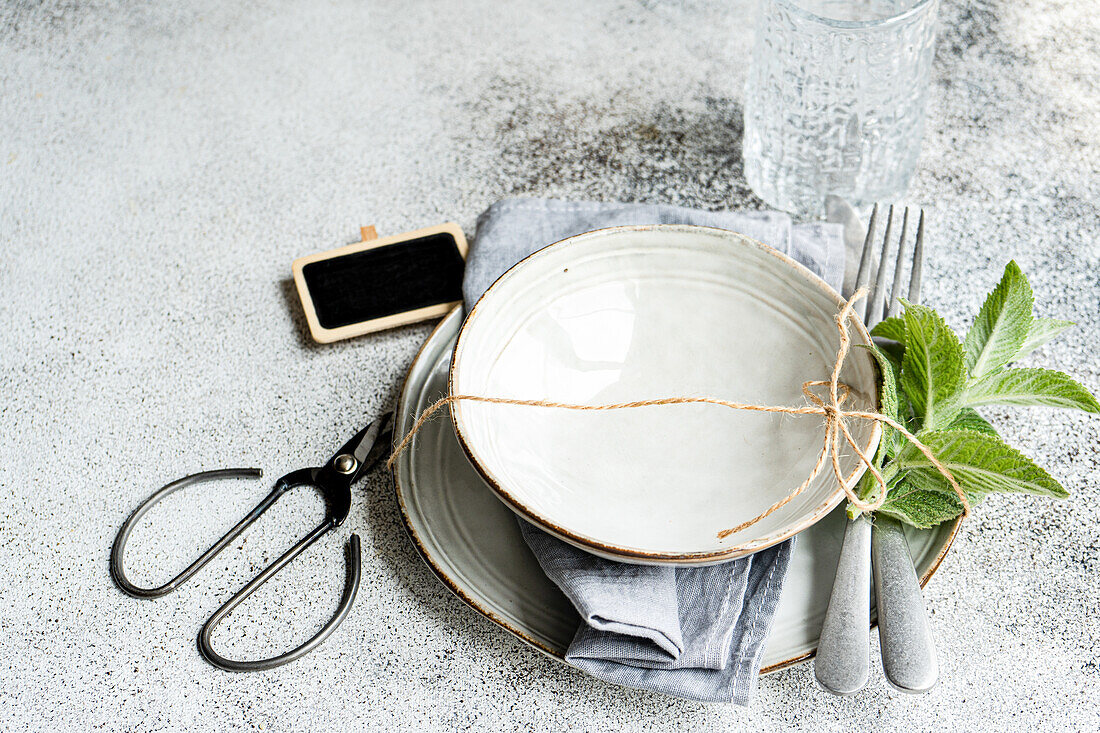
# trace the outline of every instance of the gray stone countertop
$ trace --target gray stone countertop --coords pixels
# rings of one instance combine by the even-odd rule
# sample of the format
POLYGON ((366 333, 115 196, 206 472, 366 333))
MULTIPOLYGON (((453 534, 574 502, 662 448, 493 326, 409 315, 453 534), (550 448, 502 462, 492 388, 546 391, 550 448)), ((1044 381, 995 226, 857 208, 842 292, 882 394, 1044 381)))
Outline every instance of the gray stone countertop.
MULTIPOLYGON (((1100 727, 1100 488, 1100 420, 1044 409, 990 411, 1007 439, 1043 461, 1075 496, 1065 503, 996 496, 977 509, 926 594, 941 652, 942 684, 923 698, 896 694, 877 681, 854 698, 832 698, 814 687, 810 665, 766 677, 750 709, 702 705, 606 685, 538 654, 462 605, 423 566, 401 530, 388 479, 377 473, 361 487, 348 525, 364 538, 364 587, 348 620, 323 648, 296 663, 265 674, 224 674, 202 662, 193 640, 200 623, 235 588, 320 516, 319 502, 306 494, 289 500, 181 593, 140 603, 115 590, 106 572, 110 539, 138 500, 170 478, 225 465, 261 465, 269 476, 313 464, 391 401, 429 325, 413 326, 324 348, 309 343, 288 277, 293 258, 353 241, 360 225, 374 223, 384 235, 455 219, 472 235, 476 215, 497 198, 515 195, 666 202, 713 208, 759 207, 740 171, 741 105, 754 16, 748 0, 716 1, 215 2, 14 2, 0 8, 0 573, 0 728, 218 731, 223 729, 580 730, 1094 730, 1100 727)), ((1034 283, 1040 314, 1076 320, 1077 329, 1032 358, 1100 389, 1100 16, 1089 4, 1062 0, 945 0, 924 149, 908 201, 927 207, 931 220, 926 299, 961 329, 1011 257, 1034 283)), ((343 530, 253 599, 221 637, 242 655, 293 642, 331 613, 341 584, 343 530)), ((149 582, 205 544, 268 486, 244 481, 174 499, 134 540, 136 578, 149 582)))

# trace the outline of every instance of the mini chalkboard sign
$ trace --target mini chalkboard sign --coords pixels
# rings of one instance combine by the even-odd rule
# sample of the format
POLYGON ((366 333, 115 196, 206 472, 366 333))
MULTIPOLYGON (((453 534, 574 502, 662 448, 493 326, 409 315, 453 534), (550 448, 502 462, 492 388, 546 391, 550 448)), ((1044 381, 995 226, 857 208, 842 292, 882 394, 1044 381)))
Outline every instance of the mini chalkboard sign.
POLYGON ((378 239, 372 226, 361 228, 362 242, 297 259, 291 267, 313 340, 326 343, 443 316, 462 301, 462 283, 467 245, 462 229, 454 222, 378 239))

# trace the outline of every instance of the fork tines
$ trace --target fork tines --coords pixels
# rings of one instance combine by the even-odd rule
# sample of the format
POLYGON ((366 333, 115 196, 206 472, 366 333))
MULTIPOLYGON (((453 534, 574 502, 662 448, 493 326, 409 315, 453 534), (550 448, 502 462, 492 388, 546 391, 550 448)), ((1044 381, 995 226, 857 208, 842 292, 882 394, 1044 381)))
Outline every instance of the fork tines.
POLYGON ((908 236, 910 214, 909 207, 904 207, 901 218, 901 231, 897 240, 898 250, 895 258, 893 253, 895 213, 895 205, 890 205, 881 246, 877 259, 875 255, 875 236, 880 205, 875 204, 869 222, 856 281, 856 289, 868 286, 873 279, 874 284, 867 300, 864 313, 864 322, 870 328, 887 317, 895 316, 900 308, 899 298, 903 292, 902 285, 905 270, 909 269, 907 299, 914 302, 919 300, 920 295, 924 232, 924 210, 920 210, 911 263, 909 267, 908 236), (887 291, 888 265, 893 257, 894 262, 891 288, 887 291))

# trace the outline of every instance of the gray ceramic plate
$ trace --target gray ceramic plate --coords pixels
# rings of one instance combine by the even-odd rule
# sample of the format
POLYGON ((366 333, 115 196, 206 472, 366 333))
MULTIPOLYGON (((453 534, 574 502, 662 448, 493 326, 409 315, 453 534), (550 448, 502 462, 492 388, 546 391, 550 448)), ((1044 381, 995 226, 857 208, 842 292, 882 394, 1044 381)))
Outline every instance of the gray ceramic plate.
MULTIPOLYGON (((442 415, 426 424, 394 466, 394 485, 405 526, 419 553, 441 581, 475 610, 549 656, 562 660, 580 620, 564 595, 547 579, 521 537, 514 514, 498 499, 468 462, 454 434, 451 421, 442 415)), ((843 506, 799 535, 788 577, 762 663, 762 673, 773 672, 811 658, 816 651, 843 531, 843 506)), ((444 318, 421 349, 409 371, 396 412, 397 436, 407 433, 419 412, 446 393, 451 355, 463 318, 461 307, 444 318)), ((907 534, 922 586, 932 576, 948 550, 957 529, 957 523, 907 534)))

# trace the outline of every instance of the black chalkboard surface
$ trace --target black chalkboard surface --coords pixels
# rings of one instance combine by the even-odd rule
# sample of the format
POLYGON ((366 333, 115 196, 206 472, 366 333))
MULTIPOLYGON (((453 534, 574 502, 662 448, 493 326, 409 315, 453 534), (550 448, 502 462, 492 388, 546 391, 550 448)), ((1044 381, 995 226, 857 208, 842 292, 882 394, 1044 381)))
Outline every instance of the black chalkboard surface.
POLYGON ((457 224, 447 224, 392 237, 364 242, 296 260, 294 264, 295 279, 314 340, 328 342, 443 315, 462 300, 461 287, 465 263, 466 241, 457 224))
POLYGON ((440 233, 417 239, 405 241, 311 263, 303 267, 303 277, 311 294, 319 323, 327 330, 434 305, 462 300, 461 286, 465 262, 451 233, 440 233))

